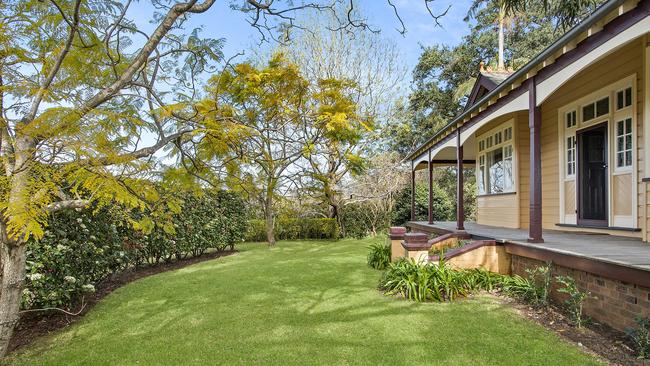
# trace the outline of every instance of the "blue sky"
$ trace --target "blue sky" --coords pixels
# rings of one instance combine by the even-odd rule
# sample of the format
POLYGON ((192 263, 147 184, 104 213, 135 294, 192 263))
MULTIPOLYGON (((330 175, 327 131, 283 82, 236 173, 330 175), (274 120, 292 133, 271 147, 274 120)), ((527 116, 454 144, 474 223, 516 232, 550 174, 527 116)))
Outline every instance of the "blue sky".
MULTIPOLYGON (((442 27, 436 26, 428 13, 423 0, 393 0, 407 28, 407 33, 403 37, 396 29, 401 26, 392 9, 388 4, 387 0, 357 0, 357 5, 372 26, 381 30, 383 36, 396 42, 403 51, 403 61, 407 66, 409 70, 413 69, 421 52, 420 44, 425 46, 440 43, 453 45, 458 43, 467 32, 467 25, 462 21, 470 5, 471 0, 435 0, 429 4, 435 13, 439 13, 451 5, 448 14, 440 20, 442 27)), ((249 25, 245 15, 229 8, 229 1, 222 0, 217 2, 207 13, 192 15, 187 25, 188 29, 202 27, 204 36, 214 38, 225 38, 224 56, 228 58, 242 51, 250 55, 253 49, 273 47, 269 44, 259 45, 259 35, 256 30, 249 25)), ((137 22, 143 22, 142 26, 148 26, 143 23, 152 18, 153 9, 147 1, 135 3, 133 16, 137 22)))
MULTIPOLYGON (((441 26, 436 26, 424 4, 424 0, 393 0, 407 29, 407 33, 403 36, 396 30, 401 26, 392 9, 388 4, 388 0, 356 0, 356 7, 360 8, 368 23, 375 29, 380 29, 382 36, 395 42, 402 51, 402 61, 409 73, 417 63, 421 50, 421 45, 445 44, 456 45, 468 31, 467 26, 463 20, 472 0, 434 0, 429 4, 435 14, 441 13, 451 5, 448 14, 440 19, 441 26)), ((194 28, 201 27, 203 36, 213 38, 225 38, 223 53, 226 59, 241 52, 245 53, 244 57, 237 59, 242 61, 248 56, 253 56, 257 53, 263 54, 277 45, 270 43, 259 45, 260 35, 247 21, 247 15, 229 8, 230 0, 217 0, 216 4, 205 13, 191 15, 185 27, 188 32, 194 28)), ((151 23, 154 10, 149 1, 145 0, 133 3, 128 14, 144 32, 150 33, 155 25, 151 23)), ((154 136, 146 136, 142 143, 153 144, 154 136)), ((403 83, 408 84, 411 77, 403 83)), ((238 2, 243 0, 231 0, 238 2)))

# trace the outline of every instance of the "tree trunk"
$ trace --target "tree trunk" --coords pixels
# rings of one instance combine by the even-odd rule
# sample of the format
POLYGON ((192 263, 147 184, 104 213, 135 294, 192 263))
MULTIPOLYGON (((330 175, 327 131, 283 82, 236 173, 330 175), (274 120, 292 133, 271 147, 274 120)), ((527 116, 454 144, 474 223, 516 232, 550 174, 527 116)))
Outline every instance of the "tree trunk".
POLYGON ((505 71, 504 50, 504 36, 505 16, 505 12, 502 6, 499 11, 498 28, 498 71, 505 71))
POLYGON ((268 245, 272 247, 276 245, 274 226, 274 219, 272 211, 268 208, 267 207, 266 216, 265 214, 267 241, 268 245))
MULTIPOLYGON (((10 235, 7 231, 6 222, 1 222, 0 227, 0 263, 2 267, 2 277, 0 281, 0 358, 5 357, 15 326, 19 319, 19 313, 22 296, 22 290, 25 277, 26 265, 26 244, 22 238, 21 233, 14 233, 10 235)), ((33 139, 25 135, 17 135, 15 141, 14 166, 22 168, 18 171, 13 173, 11 180, 11 188, 8 199, 10 208, 23 207, 28 200, 28 183, 30 178, 32 165, 30 159, 36 143, 33 139)))
POLYGON ((330 201, 329 206, 328 218, 337 219, 338 219, 339 215, 339 208, 338 204, 337 204, 332 201, 330 201))
POLYGON ((9 243, 4 240, 1 244, 1 252, 2 274, 0 293, 0 358, 7 354, 8 348, 13 332, 15 326, 19 319, 19 311, 22 294, 22 287, 25 276, 26 250, 24 243, 9 243))
POLYGON ((267 242, 270 247, 274 247, 276 243, 275 236, 274 220, 273 203, 273 193, 274 189, 273 186, 273 182, 271 181, 268 186, 264 203, 264 208, 266 228, 267 238, 267 242))

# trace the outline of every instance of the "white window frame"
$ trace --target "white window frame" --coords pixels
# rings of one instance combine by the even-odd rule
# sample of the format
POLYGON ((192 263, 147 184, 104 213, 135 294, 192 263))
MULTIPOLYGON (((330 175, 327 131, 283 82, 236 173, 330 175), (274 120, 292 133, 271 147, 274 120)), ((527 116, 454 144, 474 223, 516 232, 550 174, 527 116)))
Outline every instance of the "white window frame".
POLYGON ((564 139, 566 156, 564 168, 566 177, 569 178, 575 179, 576 173, 577 164, 576 159, 576 153, 577 145, 575 131, 573 131, 573 134, 567 134, 564 139), (570 154, 571 160, 569 157, 570 154))
POLYGON ((614 144, 613 148, 614 158, 614 165, 615 173, 622 172, 627 172, 631 171, 634 165, 634 138, 635 136, 634 119, 631 115, 614 119, 614 144), (625 149, 627 136, 632 139, 630 149, 625 149), (622 153, 623 155, 623 161, 624 165, 620 166, 618 164, 618 155, 622 153), (623 135, 619 136, 618 131, 618 127, 621 122, 623 123, 623 135), (631 157, 630 165, 626 164, 627 157, 625 152, 630 151, 631 157), (623 138, 623 149, 619 151, 619 137, 624 137, 623 138), (631 121, 630 126, 630 131, 627 131, 626 124, 627 119, 631 121))
POLYGON ((516 136, 514 120, 510 120, 478 136, 476 142, 477 147, 476 170, 476 174, 478 193, 481 196, 485 196, 516 193, 517 182, 516 151, 516 136), (510 177, 506 183, 506 170, 504 167, 504 177, 503 192, 488 192, 489 185, 487 180, 488 176, 488 153, 500 149, 502 150, 502 161, 511 160, 510 177), (500 143, 496 144, 497 139, 497 135, 501 136, 500 143), (483 143, 484 149, 479 151, 478 147, 483 143), (506 155, 508 146, 510 150, 510 156, 506 155), (488 148, 488 140, 493 144, 488 148))
MULTIPOLYGON (((587 127, 607 122, 608 134, 608 194, 609 226, 638 228, 638 186, 637 182, 639 173, 637 153, 637 127, 638 121, 636 109, 637 100, 637 74, 631 74, 624 78, 590 94, 576 100, 558 109, 558 122, 560 142, 558 145, 560 170, 559 190, 560 196, 560 222, 566 224, 576 224, 577 215, 565 211, 565 182, 574 180, 576 185, 576 209, 578 200, 577 193, 578 189, 576 175, 567 175, 567 138, 571 136, 577 136, 577 132, 587 127), (632 212, 631 216, 614 215, 612 189, 613 177, 622 174, 632 174, 632 212), (616 167, 617 139, 617 122, 628 118, 632 118, 632 166, 616 167), (609 95, 609 113, 583 122, 583 106, 593 104, 609 95), (617 93, 628 88, 632 87, 632 104, 619 110, 617 106, 617 93), (575 109, 577 113, 577 121, 575 126, 567 128, 566 114, 575 109)), ((576 174, 579 169, 578 152, 576 148, 576 174)))
POLYGON ((621 112, 627 109, 632 109, 632 108, 634 104, 634 90, 631 85, 629 85, 622 88, 618 89, 614 92, 614 112, 616 113, 621 112), (625 106, 619 109, 618 106, 618 94, 619 92, 623 92, 623 96, 625 99, 625 93, 627 89, 632 89, 631 92, 632 96, 631 100, 631 104, 627 106, 625 106))

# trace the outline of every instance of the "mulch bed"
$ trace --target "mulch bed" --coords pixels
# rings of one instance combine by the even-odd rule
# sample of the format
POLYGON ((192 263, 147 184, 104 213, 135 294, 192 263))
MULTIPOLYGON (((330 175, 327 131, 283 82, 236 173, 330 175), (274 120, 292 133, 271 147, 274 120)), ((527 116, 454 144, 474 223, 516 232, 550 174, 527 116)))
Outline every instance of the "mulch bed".
POLYGON ((197 263, 234 254, 236 250, 207 253, 199 256, 161 264, 127 270, 116 274, 98 284, 94 293, 86 295, 82 310, 82 303, 76 305, 77 310, 71 310, 75 315, 71 315, 58 311, 30 312, 23 314, 15 330, 9 346, 9 351, 13 351, 31 343, 37 338, 66 327, 79 320, 100 301, 116 289, 136 280, 156 274, 185 267, 197 263))
POLYGON ((606 325, 592 321, 580 329, 576 328, 567 316, 562 313, 557 307, 551 306, 546 309, 537 309, 508 297, 500 296, 503 301, 514 308, 523 315, 557 334, 569 342, 581 348, 586 352, 595 356, 612 365, 639 365, 650 366, 650 360, 638 360, 635 356, 635 351, 630 347, 629 342, 624 333, 618 331, 606 325))

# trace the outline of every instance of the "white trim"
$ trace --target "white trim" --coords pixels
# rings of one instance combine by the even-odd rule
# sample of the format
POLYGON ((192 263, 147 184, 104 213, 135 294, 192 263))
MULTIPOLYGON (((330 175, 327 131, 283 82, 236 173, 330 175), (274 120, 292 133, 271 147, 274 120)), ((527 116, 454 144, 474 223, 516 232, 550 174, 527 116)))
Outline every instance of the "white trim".
MULTIPOLYGON (((566 176, 566 151, 565 146, 567 138, 585 128, 605 122, 607 126, 608 155, 607 159, 608 169, 608 222, 613 226, 636 228, 638 224, 638 175, 637 140, 638 133, 637 129, 636 98, 637 87, 636 82, 638 76, 634 73, 559 108, 558 113, 558 122, 560 143, 558 144, 560 177, 559 182, 560 206, 560 217, 561 223, 572 223, 572 213, 565 212, 565 182, 575 180, 575 176, 566 176), (616 134, 617 122, 628 118, 632 118, 632 167, 616 168, 616 134), (613 176, 632 173, 632 200, 631 204, 632 214, 623 216, 614 214, 613 176), (609 110, 608 114, 583 122, 582 107, 609 96, 609 110), (632 106, 616 111, 616 92, 628 87, 632 87, 632 106), (577 109, 577 125, 566 129, 565 115, 570 111, 577 109), (628 215, 632 219, 627 220, 628 215)), ((578 207, 577 186, 577 179, 575 183, 576 198, 576 208, 578 207)), ((579 159, 576 158, 576 172, 579 168, 579 159)))
POLYGON ((453 148, 454 150, 457 148, 456 143, 457 139, 456 136, 454 136, 451 138, 443 144, 431 150, 431 154, 430 156, 431 160, 435 160, 438 155, 438 154, 442 153, 445 149, 449 148, 453 148))
POLYGON ((632 40, 647 33, 650 28, 650 17, 646 17, 618 34, 611 39, 569 65, 563 68, 548 78, 537 85, 536 94, 536 101, 538 106, 540 105, 558 89, 571 79, 575 75, 608 54, 613 52, 618 48, 627 44, 632 40))
POLYGON ((413 161, 413 168, 411 169, 415 170, 415 169, 420 163, 424 162, 428 163, 428 156, 430 152, 430 150, 428 150, 424 152, 415 159, 413 161))
POLYGON ((462 132, 461 135, 461 144, 463 144, 472 136, 482 127, 491 122, 497 118, 516 111, 528 110, 528 91, 524 91, 521 95, 517 97, 489 115, 485 117, 480 121, 462 132))
MULTIPOLYGON (((478 186, 480 169, 479 167, 480 157, 484 155, 485 163, 485 169, 488 170, 487 159, 487 153, 498 149, 502 149, 507 146, 512 146, 512 151, 510 157, 512 161, 511 174, 512 182, 511 189, 500 193, 507 193, 518 192, 518 163, 517 159, 518 151, 517 141, 518 135, 516 129, 515 119, 512 118, 485 132, 480 135, 476 136, 475 143, 476 158, 475 171, 475 177, 477 181, 477 190, 478 186), (493 138, 499 131, 502 139, 500 143, 494 143, 489 147, 485 146, 484 150, 479 151, 479 142, 487 138, 493 138), (511 129, 512 135, 509 140, 505 140, 505 130, 509 128, 511 129)), ((489 192, 478 192, 480 195, 485 194, 493 194, 489 192)), ((503 157, 505 161, 505 153, 503 157)), ((486 184, 485 180, 483 183, 486 184)))

